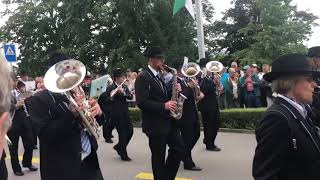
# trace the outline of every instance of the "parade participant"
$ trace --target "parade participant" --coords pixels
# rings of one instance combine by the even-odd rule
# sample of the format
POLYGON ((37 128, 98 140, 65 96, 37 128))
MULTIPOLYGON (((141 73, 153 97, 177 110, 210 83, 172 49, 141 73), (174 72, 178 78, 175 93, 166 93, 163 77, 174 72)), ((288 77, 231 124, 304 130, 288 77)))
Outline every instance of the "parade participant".
POLYGON ((277 94, 275 101, 258 122, 256 129, 256 136, 257 144, 253 161, 253 176, 255 180, 318 180, 320 177, 320 141, 318 129, 313 123, 304 105, 313 102, 313 93, 316 86, 313 76, 315 72, 304 55, 296 54, 290 54, 280 57, 272 63, 272 71, 263 76, 267 82, 272 82, 272 91, 277 94))
MULTIPOLYGON (((31 100, 31 113, 32 119, 36 127, 39 138, 40 146, 40 174, 42 180, 103 180, 103 177, 100 168, 96 151, 97 151, 98 145, 96 139, 85 130, 81 122, 84 120, 81 119, 77 110, 74 104, 69 102, 69 100, 64 94, 50 92, 46 89, 36 93, 31 100)), ((95 100, 90 100, 89 104, 91 108, 89 110, 90 116, 100 122, 104 119, 103 114, 98 104, 95 100)), ((63 60, 69 59, 65 54, 59 53, 53 53, 50 57, 49 61, 51 66, 63 60)), ((74 97, 75 101, 80 108, 83 107, 84 94, 79 94, 74 97)))
MULTIPOLYGON (((7 167, 6 169, 5 159, 4 146, 6 143, 6 138, 5 138, 7 131, 9 128, 11 124, 10 112, 11 102, 11 93, 12 87, 10 86, 11 82, 10 73, 9 74, 8 64, 2 56, 0 56, 0 108, 0 180, 7 180, 8 176, 7 167)), ((12 110, 15 108, 11 108, 12 110)))
POLYGON ((111 120, 115 125, 116 129, 118 133, 119 141, 113 148, 115 149, 123 161, 132 161, 128 156, 127 151, 127 146, 132 138, 133 132, 133 126, 129 117, 129 113, 128 104, 127 100, 131 100, 133 96, 130 92, 127 85, 124 84, 127 80, 125 76, 125 72, 118 68, 113 71, 114 82, 111 86, 107 87, 106 93, 106 103, 108 106, 110 113, 111 120))
POLYGON ((24 149, 24 153, 22 162, 22 166, 29 168, 30 171, 36 171, 39 169, 32 165, 33 143, 33 136, 32 125, 28 111, 26 107, 27 99, 21 96, 25 93, 25 84, 21 81, 17 81, 16 88, 12 91, 12 95, 14 99, 15 109, 15 113, 12 122, 12 126, 8 132, 8 136, 11 141, 9 147, 11 163, 14 174, 18 176, 23 176, 24 174, 19 163, 18 155, 18 151, 19 139, 21 137, 23 143, 24 149))
MULTIPOLYGON (((320 94, 319 90, 320 90, 318 87, 320 86, 320 76, 314 78, 318 86, 315 91, 311 108, 312 113, 314 122, 319 126, 320 124, 320 94)), ((311 47, 308 51, 307 57, 308 55, 311 64, 313 68, 317 71, 319 71, 320 69, 320 46, 314 46, 316 47, 311 47)))
POLYGON ((215 140, 219 129, 220 121, 220 114, 219 107, 217 99, 217 93, 216 95, 218 81, 215 78, 212 73, 211 73, 204 68, 206 64, 208 60, 204 58, 200 60, 200 66, 203 67, 203 74, 198 76, 199 78, 200 91, 204 94, 204 98, 198 102, 198 106, 200 113, 201 111, 202 120, 204 128, 204 144, 206 145, 206 149, 209 151, 221 151, 221 150, 217 145, 216 147, 215 140))
MULTIPOLYGON (((196 80, 192 80, 188 79, 183 75, 181 71, 183 63, 178 60, 173 64, 173 68, 177 69, 178 82, 181 86, 181 93, 188 98, 184 102, 183 107, 183 111, 181 119, 179 119, 177 123, 183 139, 184 145, 184 151, 182 156, 182 160, 184 163, 184 169, 188 170, 197 171, 201 171, 201 168, 196 165, 193 160, 192 155, 192 150, 197 142, 200 136, 200 126, 197 108, 196 105, 196 101, 204 98, 203 93, 199 92, 201 97, 195 97, 195 92, 198 85, 196 80)), ((172 89, 172 80, 167 83, 169 84, 168 89, 172 89)))
MULTIPOLYGON (((160 74, 162 68, 164 63, 163 49, 158 46, 151 46, 146 49, 145 55, 148 59, 148 67, 143 71, 139 75, 135 83, 136 98, 138 107, 142 110, 142 129, 149 139, 149 145, 151 152, 152 166, 154 178, 156 180, 174 180, 180 164, 183 147, 181 135, 176 125, 176 120, 170 117, 170 111, 175 111, 177 106, 177 102, 171 100, 164 82, 160 74), (166 158, 166 144, 169 148, 167 159, 166 158)), ((181 86, 179 89, 177 84, 177 90, 181 90, 181 86)))

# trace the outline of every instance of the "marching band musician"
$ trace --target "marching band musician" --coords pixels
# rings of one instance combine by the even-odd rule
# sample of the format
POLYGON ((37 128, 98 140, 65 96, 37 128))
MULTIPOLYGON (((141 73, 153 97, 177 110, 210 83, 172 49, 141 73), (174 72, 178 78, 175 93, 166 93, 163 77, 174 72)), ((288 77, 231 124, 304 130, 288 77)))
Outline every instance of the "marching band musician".
MULTIPOLYGON (((315 92, 313 96, 313 99, 311 107, 312 111, 313 119, 318 126, 320 125, 320 99, 319 88, 316 88, 315 92)), ((311 47, 308 51, 308 52, 307 56, 310 58, 310 62, 315 71, 319 71, 320 69, 320 46, 314 46, 316 47, 311 47)), ((317 86, 320 86, 320 77, 315 77, 315 81, 317 84, 317 86)))
MULTIPOLYGON (((178 78, 178 82, 181 86, 181 93, 188 98, 184 102, 183 107, 183 111, 181 119, 179 119, 177 123, 181 133, 183 139, 184 145, 184 151, 182 156, 182 160, 184 163, 184 169, 194 171, 201 171, 201 168, 196 166, 192 158, 192 152, 191 152, 193 148, 197 142, 200 136, 200 126, 197 108, 196 105, 196 101, 201 99, 205 96, 200 91, 200 97, 196 97, 194 92, 197 85, 197 81, 187 80, 184 76, 181 71, 182 65, 181 61, 177 61, 172 65, 177 71, 178 78)), ((172 86, 172 81, 169 81, 168 85, 172 86)), ((167 89, 171 90, 171 87, 167 89)))
POLYGON ((18 150, 19 138, 21 136, 24 148, 24 153, 22 163, 23 167, 29 168, 30 171, 36 171, 39 169, 32 165, 33 143, 33 137, 32 124, 28 113, 25 105, 30 98, 25 99, 21 98, 22 93, 25 93, 25 84, 21 81, 17 81, 16 88, 12 91, 13 101, 16 108, 15 113, 13 117, 11 129, 7 133, 9 138, 11 141, 11 145, 9 145, 9 149, 11 158, 11 163, 13 171, 16 176, 23 176, 24 174, 19 163, 18 154, 18 150))
POLYGON ((118 68, 113 71, 114 83, 110 86, 108 86, 105 93, 98 99, 105 99, 105 100, 110 112, 111 121, 115 124, 116 129, 118 133, 119 140, 117 144, 113 148, 117 151, 122 161, 132 161, 128 156, 127 151, 127 147, 133 135, 133 126, 129 117, 129 112, 127 99, 130 100, 134 97, 129 90, 127 85, 122 83, 126 82, 125 72, 118 68))
MULTIPOLYGON (((220 114, 219 107, 217 99, 217 85, 219 81, 216 79, 214 77, 210 72, 204 68, 208 60, 204 58, 200 60, 200 65, 203 69, 204 67, 202 74, 198 75, 199 79, 200 91, 204 94, 204 98, 199 101, 198 103, 198 107, 201 113, 203 125, 204 127, 204 139, 203 141, 206 146, 207 151, 221 151, 221 150, 217 145, 216 147, 215 140, 219 129, 220 121, 220 114)), ((217 78, 218 78, 218 76, 214 76, 217 78)))
POLYGON ((6 166, 5 159, 4 145, 6 144, 6 140, 5 138, 7 131, 9 128, 11 123, 10 112, 14 110, 14 106, 13 108, 12 105, 11 100, 12 102, 11 93, 12 87, 10 86, 11 82, 10 73, 9 74, 8 64, 5 59, 1 56, 0 57, 0 109, 0 180, 7 180, 8 178, 8 174, 6 166))
MULTIPOLYGON (((32 119, 36 127, 40 143, 40 172, 42 180, 103 180, 103 177, 100 168, 96 151, 97 151, 98 145, 96 139, 87 132, 83 127, 81 121, 82 121, 75 107, 64 94, 50 92, 46 89, 36 93, 31 100, 31 111, 32 119)), ((91 117, 95 118, 99 122, 103 120, 104 116, 98 104, 95 100, 89 100, 90 107, 89 111, 91 117)), ((50 56, 49 63, 53 65, 60 61, 68 59, 67 55, 60 53, 54 53, 50 56)), ((73 97, 75 101, 80 108, 85 97, 82 95, 73 97)))
MULTIPOLYGON (((152 165, 154 180, 174 180, 180 164, 183 147, 182 138, 176 124, 176 120, 170 117, 170 111, 175 111, 177 107, 177 102, 171 100, 164 82, 160 75, 161 70, 164 62, 163 50, 158 46, 151 46, 146 49, 145 55, 148 59, 148 67, 143 71, 139 75, 135 82, 135 86, 137 105, 142 111, 142 129, 149 139, 149 145, 151 152, 152 165), (166 144, 169 148, 167 159, 166 158, 166 144)), ((181 90, 181 86, 177 85, 177 91, 181 90)))

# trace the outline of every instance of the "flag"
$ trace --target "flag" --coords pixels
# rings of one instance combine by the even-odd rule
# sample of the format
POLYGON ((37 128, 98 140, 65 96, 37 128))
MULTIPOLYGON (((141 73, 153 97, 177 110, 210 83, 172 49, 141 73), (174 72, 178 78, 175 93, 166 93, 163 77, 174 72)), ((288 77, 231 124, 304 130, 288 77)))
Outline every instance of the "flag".
POLYGON ((193 18, 194 19, 195 19, 195 15, 193 7, 192 0, 175 0, 174 5, 173 11, 173 15, 174 15, 184 7, 185 7, 193 18))

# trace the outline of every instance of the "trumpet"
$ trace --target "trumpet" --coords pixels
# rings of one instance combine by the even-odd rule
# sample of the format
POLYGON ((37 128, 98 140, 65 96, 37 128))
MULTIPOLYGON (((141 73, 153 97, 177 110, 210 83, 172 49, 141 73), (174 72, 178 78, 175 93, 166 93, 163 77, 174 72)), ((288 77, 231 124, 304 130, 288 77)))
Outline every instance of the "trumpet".
POLYGON ((99 137, 99 131, 100 133, 99 125, 96 120, 96 119, 91 117, 89 110, 90 108, 88 100, 84 100, 83 104, 84 106, 83 110, 81 110, 73 98, 75 96, 85 96, 83 89, 79 86, 82 82, 85 77, 86 71, 84 64, 77 60, 70 59, 59 62, 51 67, 46 73, 44 77, 44 84, 46 88, 50 91, 54 93, 63 93, 76 108, 82 120, 81 122, 90 135, 94 136, 97 140, 99 137))

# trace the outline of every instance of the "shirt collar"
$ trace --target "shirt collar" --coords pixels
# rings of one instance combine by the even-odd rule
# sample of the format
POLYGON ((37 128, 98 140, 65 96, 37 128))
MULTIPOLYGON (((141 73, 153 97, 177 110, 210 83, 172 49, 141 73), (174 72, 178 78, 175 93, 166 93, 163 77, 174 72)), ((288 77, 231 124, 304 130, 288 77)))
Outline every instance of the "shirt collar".
POLYGON ((154 76, 156 76, 160 73, 158 71, 153 68, 149 65, 148 66, 149 70, 150 69, 154 76))
POLYGON ((285 100, 297 109, 300 114, 301 114, 303 118, 306 118, 307 116, 307 111, 304 106, 301 105, 295 101, 281 94, 277 94, 277 97, 279 97, 285 100))

